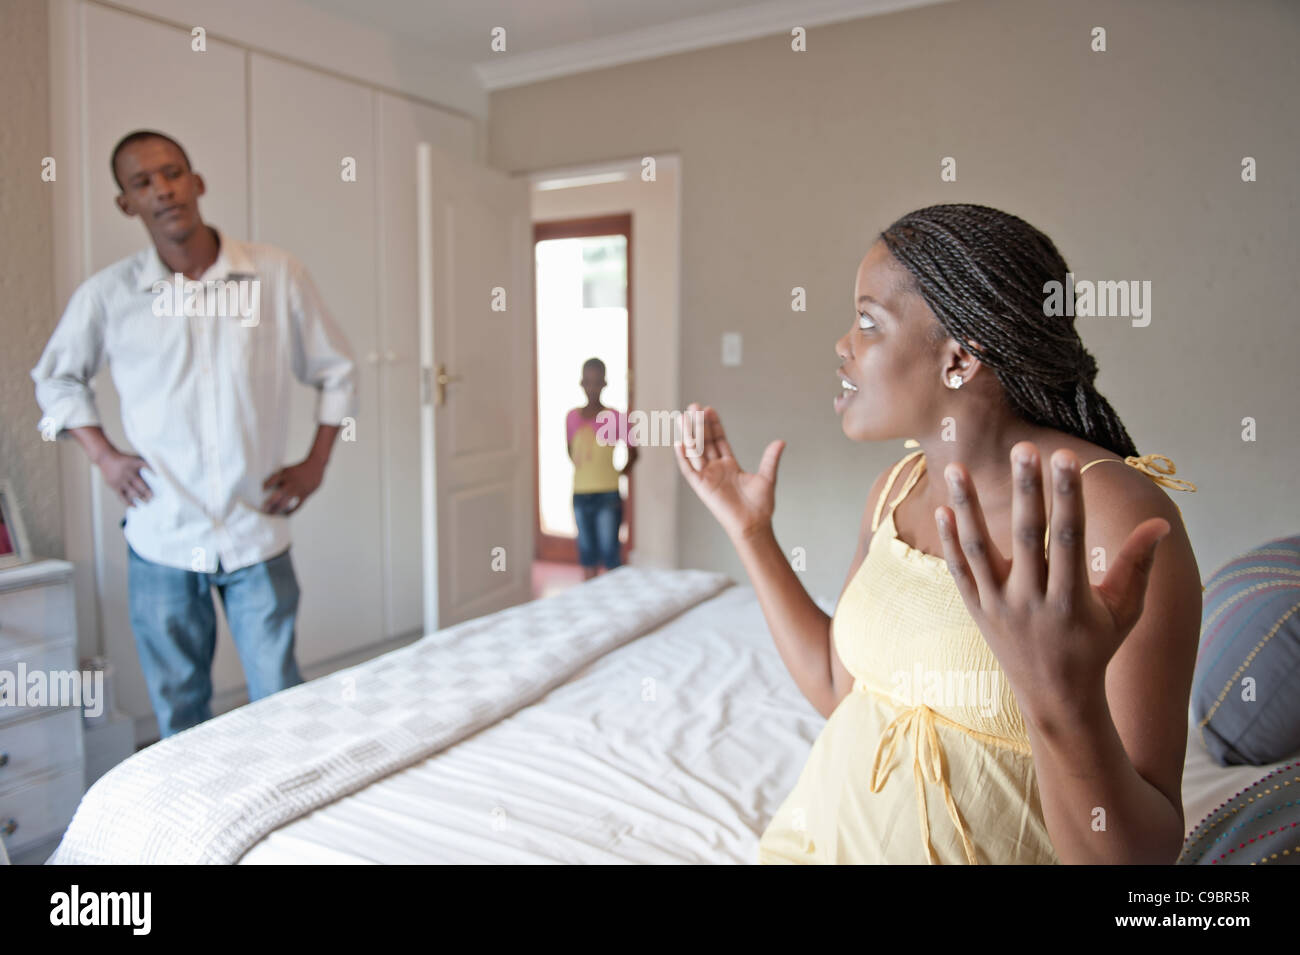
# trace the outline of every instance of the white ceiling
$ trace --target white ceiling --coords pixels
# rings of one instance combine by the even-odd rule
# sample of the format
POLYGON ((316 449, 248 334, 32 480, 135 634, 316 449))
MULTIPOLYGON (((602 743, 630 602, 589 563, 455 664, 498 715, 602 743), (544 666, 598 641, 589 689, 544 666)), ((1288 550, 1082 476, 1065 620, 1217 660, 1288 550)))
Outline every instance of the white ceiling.
POLYGON ((393 36, 400 44, 417 46, 434 56, 472 65, 484 87, 491 90, 662 55, 790 31, 793 26, 811 27, 949 0, 303 0, 307 5, 393 36), (495 54, 489 46, 494 27, 506 28, 507 51, 495 54))

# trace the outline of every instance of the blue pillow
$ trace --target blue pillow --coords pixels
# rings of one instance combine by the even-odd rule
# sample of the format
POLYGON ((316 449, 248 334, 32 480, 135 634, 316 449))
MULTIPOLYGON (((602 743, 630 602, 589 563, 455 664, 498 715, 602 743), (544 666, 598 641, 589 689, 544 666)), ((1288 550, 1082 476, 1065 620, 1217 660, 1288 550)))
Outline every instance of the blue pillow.
POLYGON ((1300 608, 1300 535, 1275 540, 1249 551, 1220 568, 1208 579, 1203 595, 1202 630, 1191 695, 1191 716, 1209 754, 1221 765, 1263 765, 1282 761, 1300 752, 1300 608))

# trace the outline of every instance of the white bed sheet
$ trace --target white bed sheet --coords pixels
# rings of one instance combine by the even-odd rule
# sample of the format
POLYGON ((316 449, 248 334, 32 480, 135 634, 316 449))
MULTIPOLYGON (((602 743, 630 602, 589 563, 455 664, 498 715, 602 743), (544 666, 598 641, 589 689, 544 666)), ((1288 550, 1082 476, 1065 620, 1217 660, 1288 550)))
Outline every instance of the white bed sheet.
MULTIPOLYGON (((733 586, 645 636, 604 656, 536 703, 442 752, 298 819, 267 836, 244 854, 240 864, 346 863, 754 863, 761 831, 793 786, 824 720, 800 694, 773 645, 752 588, 733 586)), ((1191 730, 1183 784, 1186 829, 1276 766, 1219 767, 1191 730)))
POLYGON ((652 632, 602 657, 541 700, 443 752, 295 820, 252 846, 240 864, 315 863, 754 863, 761 831, 793 786, 824 720, 799 692, 775 650, 751 587, 731 587, 652 632))

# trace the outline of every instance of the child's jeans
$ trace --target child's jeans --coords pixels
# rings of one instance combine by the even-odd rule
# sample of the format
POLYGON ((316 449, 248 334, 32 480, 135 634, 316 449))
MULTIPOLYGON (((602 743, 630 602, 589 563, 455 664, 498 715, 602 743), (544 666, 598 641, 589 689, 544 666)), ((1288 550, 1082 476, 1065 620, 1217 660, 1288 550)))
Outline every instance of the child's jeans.
POLYGON ((623 503, 619 490, 606 492, 586 493, 574 493, 573 500, 580 563, 585 567, 594 567, 601 562, 608 570, 621 566, 619 531, 623 515, 623 503))
POLYGON ((250 702, 303 682, 294 654, 295 624, 300 592, 288 550, 261 563, 231 571, 199 573, 153 563, 142 558, 128 545, 128 604, 141 665, 163 739, 211 718, 211 669, 216 643, 216 616, 210 589, 215 585, 222 600, 232 636, 246 676, 250 702))

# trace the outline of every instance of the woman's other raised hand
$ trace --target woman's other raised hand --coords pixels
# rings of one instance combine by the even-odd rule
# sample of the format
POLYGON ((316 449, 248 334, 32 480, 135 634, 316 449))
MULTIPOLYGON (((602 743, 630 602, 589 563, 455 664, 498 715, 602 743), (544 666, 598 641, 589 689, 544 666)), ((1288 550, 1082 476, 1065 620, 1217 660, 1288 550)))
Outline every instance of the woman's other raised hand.
POLYGON ((756 473, 745 472, 739 465, 726 438, 719 416, 712 407, 691 403, 682 418, 683 440, 674 444, 679 468, 688 484, 719 522, 732 540, 737 542, 771 526, 777 468, 786 442, 779 440, 771 442, 766 448, 756 473))

